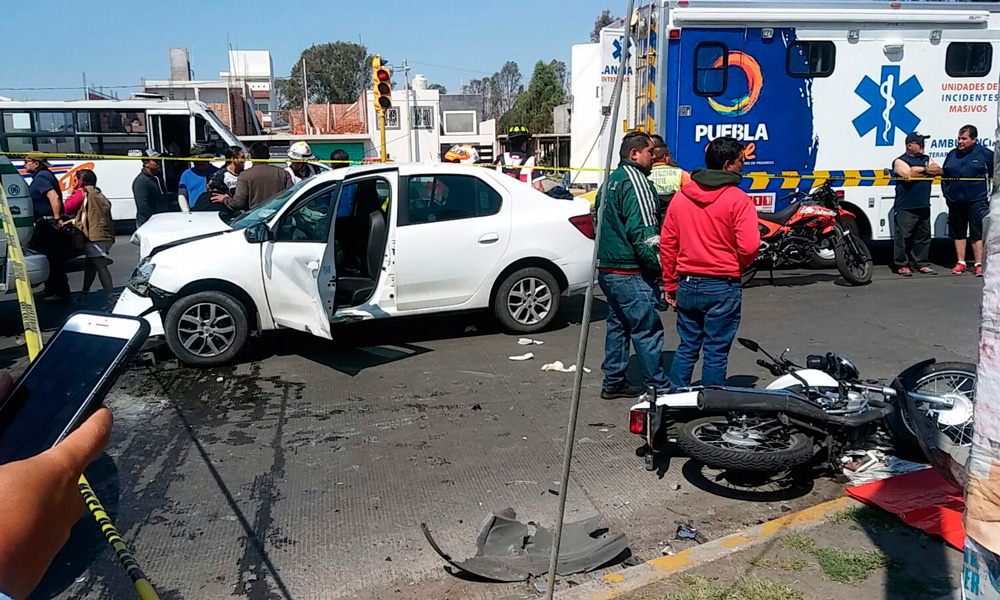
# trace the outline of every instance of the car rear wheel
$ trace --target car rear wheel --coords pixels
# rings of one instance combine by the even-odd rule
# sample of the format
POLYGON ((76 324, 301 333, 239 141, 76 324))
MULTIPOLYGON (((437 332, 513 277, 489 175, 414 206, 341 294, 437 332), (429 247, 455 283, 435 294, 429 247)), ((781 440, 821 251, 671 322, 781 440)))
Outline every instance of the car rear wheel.
POLYGON ((245 347, 249 334, 249 325, 246 308, 234 296, 218 291, 202 291, 183 297, 173 304, 167 312, 164 325, 167 343, 170 349, 182 362, 197 366, 214 366, 224 364, 235 358, 245 347))
POLYGON ((509 331, 516 333, 533 333, 541 330, 551 323, 560 305, 561 291, 555 277, 547 270, 536 267, 521 268, 509 275, 497 289, 494 299, 494 312, 503 327, 509 331))

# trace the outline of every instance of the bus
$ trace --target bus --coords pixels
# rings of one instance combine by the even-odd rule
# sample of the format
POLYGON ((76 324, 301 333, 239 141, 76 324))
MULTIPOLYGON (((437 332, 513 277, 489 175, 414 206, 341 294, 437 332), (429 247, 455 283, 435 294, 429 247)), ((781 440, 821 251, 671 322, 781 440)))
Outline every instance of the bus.
MULTIPOLYGON (((99 187, 111 202, 113 219, 118 223, 135 219, 135 206, 131 184, 141 168, 141 161, 104 158, 111 156, 137 156, 148 147, 165 155, 188 156, 192 145, 200 144, 219 154, 228 146, 244 146, 204 102, 157 99, 130 99, 124 100, 0 101, 0 151, 12 153, 12 162, 30 182, 30 176, 24 172, 22 159, 15 155, 33 152, 64 154, 93 154, 94 158, 52 158, 49 162, 65 193, 72 187, 73 174, 79 169, 92 169, 97 176, 99 187)), ((179 161, 163 161, 163 172, 169 193, 175 198, 180 175, 190 165, 179 161)), ((173 210, 177 202, 170 201, 162 210, 173 210)))

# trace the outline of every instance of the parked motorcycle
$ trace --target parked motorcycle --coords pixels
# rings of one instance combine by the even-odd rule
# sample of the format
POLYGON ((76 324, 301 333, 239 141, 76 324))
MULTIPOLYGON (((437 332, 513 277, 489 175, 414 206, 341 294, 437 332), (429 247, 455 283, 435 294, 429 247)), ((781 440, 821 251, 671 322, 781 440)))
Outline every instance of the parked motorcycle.
POLYGON ((837 469, 840 457, 884 424, 901 455, 922 459, 914 419, 926 419, 958 446, 971 446, 976 366, 968 363, 938 363, 933 360, 921 361, 902 372, 890 386, 861 380, 858 370, 848 358, 834 353, 807 356, 805 369, 786 358, 787 350, 775 358, 750 339, 739 338, 741 346, 768 357, 756 362, 777 378, 764 389, 733 387, 694 387, 663 395, 647 394, 630 411, 630 432, 644 436, 649 451, 645 453, 647 470, 654 469, 654 452, 666 440, 669 416, 680 423, 671 431, 681 449, 690 457, 714 468, 775 473, 813 462, 837 469), (912 401, 918 415, 905 409, 904 394, 912 401))
POLYGON ((776 213, 757 213, 762 241, 757 260, 746 269, 742 277, 744 286, 754 278, 760 268, 807 264, 817 267, 836 267, 847 282, 853 285, 863 285, 871 282, 873 263, 869 249, 860 238, 854 215, 839 205, 844 192, 832 190, 828 182, 807 194, 799 192, 792 195, 793 199, 785 209, 776 213))

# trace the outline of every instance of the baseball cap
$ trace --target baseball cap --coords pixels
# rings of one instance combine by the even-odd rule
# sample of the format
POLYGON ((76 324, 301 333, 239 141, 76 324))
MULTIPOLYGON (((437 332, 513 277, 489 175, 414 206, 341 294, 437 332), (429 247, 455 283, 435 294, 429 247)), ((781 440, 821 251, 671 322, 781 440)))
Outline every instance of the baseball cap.
POLYGON ((908 144, 914 142, 924 145, 926 139, 927 139, 931 136, 922 135, 915 131, 906 136, 905 142, 908 144))
POLYGON ((146 149, 141 151, 138 155, 147 158, 159 158, 163 155, 157 151, 152 149, 146 149))
POLYGON ((30 153, 25 156, 25 160, 32 160, 38 163, 48 169, 51 169, 51 166, 46 157, 39 154, 34 153, 30 153))

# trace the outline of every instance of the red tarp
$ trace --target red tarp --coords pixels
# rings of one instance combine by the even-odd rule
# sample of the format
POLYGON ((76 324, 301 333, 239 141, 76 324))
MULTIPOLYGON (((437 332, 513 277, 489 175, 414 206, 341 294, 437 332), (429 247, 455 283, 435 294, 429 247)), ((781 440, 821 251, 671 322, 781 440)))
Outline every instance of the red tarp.
POLYGON ((941 536, 947 543, 960 550, 964 549, 965 534, 962 519, 964 508, 963 491, 947 481, 932 468, 930 468, 846 489, 848 495, 860 501, 877 506, 900 517, 904 522, 928 533, 941 536))

